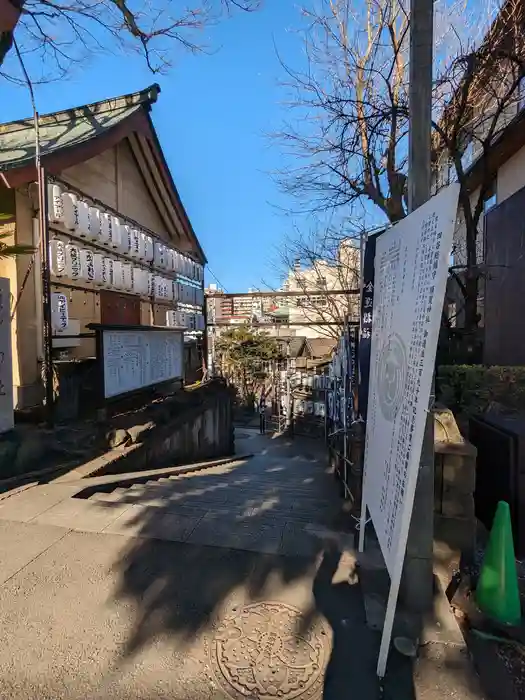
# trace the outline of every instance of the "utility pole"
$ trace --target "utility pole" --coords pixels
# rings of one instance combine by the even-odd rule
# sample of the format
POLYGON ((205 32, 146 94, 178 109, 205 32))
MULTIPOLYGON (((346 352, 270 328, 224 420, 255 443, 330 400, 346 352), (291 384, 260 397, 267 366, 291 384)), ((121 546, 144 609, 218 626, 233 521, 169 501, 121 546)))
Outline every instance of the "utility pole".
MULTIPOLYGON (((431 140, 433 29, 433 0, 411 0, 410 13, 409 119, 408 205, 410 213, 425 203, 430 197, 431 175, 431 140)), ((433 600, 433 520, 434 498, 434 436, 433 415, 428 412, 414 503, 407 545, 401 589, 403 605, 421 621, 423 615, 431 609, 433 600)), ((434 406, 434 386, 432 385, 429 410, 434 406)))
POLYGON ((285 431, 287 435, 293 435, 293 405, 291 387, 291 383, 290 352, 290 340, 288 340, 286 346, 287 346, 286 367, 286 414, 285 431))

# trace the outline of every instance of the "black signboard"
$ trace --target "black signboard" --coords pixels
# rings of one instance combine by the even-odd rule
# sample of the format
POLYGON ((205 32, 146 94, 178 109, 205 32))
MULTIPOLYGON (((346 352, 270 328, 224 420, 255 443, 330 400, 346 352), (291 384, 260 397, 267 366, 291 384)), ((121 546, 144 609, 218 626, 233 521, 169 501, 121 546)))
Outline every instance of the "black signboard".
POLYGON ((359 416, 366 422, 368 402, 371 343, 372 331, 375 264, 376 243, 380 233, 369 236, 366 243, 363 266, 363 285, 361 303, 361 320, 359 346, 359 387, 358 394, 359 416))

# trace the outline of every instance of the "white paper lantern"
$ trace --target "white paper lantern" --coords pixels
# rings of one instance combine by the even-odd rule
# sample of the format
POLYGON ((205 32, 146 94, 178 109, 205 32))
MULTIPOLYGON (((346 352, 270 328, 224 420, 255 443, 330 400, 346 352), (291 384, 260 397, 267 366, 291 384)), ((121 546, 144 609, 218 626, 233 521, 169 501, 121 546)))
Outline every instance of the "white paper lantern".
POLYGON ((89 282, 94 282, 95 280, 94 260, 93 251, 86 249, 81 249, 80 252, 81 270, 81 274, 83 279, 89 282))
POLYGON ((117 260, 113 260, 113 285, 115 289, 123 289, 123 278, 122 263, 117 260))
POLYGON ((133 283, 132 276, 132 265, 129 263, 122 263, 122 287, 124 290, 131 291, 133 286, 132 281, 133 283))
POLYGON ((166 267, 168 271, 173 272, 175 268, 175 252, 172 248, 167 248, 167 263, 166 267))
POLYGON ((48 217, 51 222, 58 223, 62 223, 64 219, 64 210, 62 198, 62 191, 60 186, 55 184, 50 184, 47 189, 48 197, 48 217))
POLYGON ((153 297, 155 293, 155 277, 156 277, 154 273, 149 272, 148 275, 148 284, 147 293, 149 297, 153 297))
POLYGON ((158 241, 154 241, 154 263, 157 268, 163 269, 165 266, 165 261, 166 249, 164 245, 158 241))
POLYGON ((88 238, 90 233, 89 208, 88 203, 81 200, 77 202, 78 214, 78 223, 77 232, 80 237, 84 238, 88 238))
POLYGON ((121 239, 119 248, 119 252, 127 256, 131 256, 131 243, 132 245, 131 236, 131 228, 125 224, 121 224, 120 227, 121 239))
POLYGON ((100 235, 100 240, 103 245, 110 247, 112 238, 112 218, 110 214, 106 212, 102 212, 100 216, 100 222, 101 226, 100 235))
POLYGON ((170 310, 166 311, 166 325, 169 327, 176 327, 177 325, 177 312, 174 310, 170 310))
POLYGON ((139 240, 138 256, 137 256, 139 260, 146 260, 146 242, 147 238, 146 234, 142 231, 138 231, 138 242, 139 240))
POLYGON ((179 299, 178 292, 178 284, 176 281, 172 281, 172 289, 173 299, 176 303, 179 299))
POLYGON ((137 295, 140 295, 141 269, 132 265, 132 287, 131 292, 137 295))
POLYGON ((88 239, 95 241, 100 241, 101 233, 101 215, 100 210, 96 207, 89 207, 89 226, 88 239))
POLYGON ((51 239, 49 246, 50 266, 52 274, 57 277, 61 277, 66 274, 66 254, 64 242, 58 239, 51 239))
POLYGON ((154 282, 154 297, 159 299, 163 298, 163 280, 162 276, 158 275, 155 275, 154 282))
POLYGON ((94 278, 94 282, 99 286, 104 286, 104 270, 105 266, 104 259, 103 255, 99 253, 94 253, 93 256, 94 278))
POLYGON ((112 215, 111 220, 111 230, 110 247, 117 250, 121 248, 122 242, 121 222, 118 217, 112 215))
POLYGON ((82 274, 82 268, 79 248, 75 245, 70 243, 65 246, 66 256, 66 275, 69 279, 76 280, 81 278, 82 274))
POLYGON ((141 269, 141 295, 146 296, 148 295, 148 276, 149 274, 147 270, 141 269))
POLYGON ((69 320, 68 315, 68 306, 67 297, 62 293, 53 292, 51 295, 51 321, 52 329, 56 331, 63 330, 67 328, 69 320))
POLYGON ((145 260, 148 262, 152 262, 154 259, 154 243, 153 238, 149 235, 145 234, 144 238, 145 240, 145 260))
POLYGON ((144 277, 145 271, 138 267, 133 266, 132 271, 132 290, 136 295, 140 295, 144 294, 144 277))
POLYGON ((114 281, 114 260, 111 258, 105 257, 103 267, 103 276, 104 286, 111 288, 115 286, 114 281))
POLYGON ((166 296, 165 298, 170 301, 173 301, 174 298, 173 285, 172 281, 170 279, 166 279, 165 282, 165 292, 166 296))
POLYGON ((135 259, 140 259, 140 242, 141 238, 139 230, 131 228, 130 231, 130 256, 135 259))
POLYGON ((79 223, 78 218, 79 214, 78 209, 78 200, 75 194, 67 192, 62 194, 62 200, 64 217, 63 222, 66 228, 73 231, 77 229, 79 223))

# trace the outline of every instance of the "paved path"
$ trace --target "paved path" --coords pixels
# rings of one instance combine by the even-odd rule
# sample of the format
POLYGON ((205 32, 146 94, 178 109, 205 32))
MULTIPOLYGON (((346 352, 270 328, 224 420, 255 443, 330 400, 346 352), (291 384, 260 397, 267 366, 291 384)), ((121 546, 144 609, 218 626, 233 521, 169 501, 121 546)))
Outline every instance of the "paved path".
MULTIPOLYGON (((241 430, 238 451, 256 453, 253 459, 180 477, 107 492, 80 493, 84 483, 41 486, 0 502, 0 698, 43 699, 115 698, 189 700, 271 700, 373 700, 379 696, 374 670, 379 638, 367 628, 350 536, 340 532, 342 522, 336 484, 326 470, 321 446, 312 441, 289 443, 241 430)), ((409 668, 394 663, 384 697, 409 700, 414 696, 409 668)))

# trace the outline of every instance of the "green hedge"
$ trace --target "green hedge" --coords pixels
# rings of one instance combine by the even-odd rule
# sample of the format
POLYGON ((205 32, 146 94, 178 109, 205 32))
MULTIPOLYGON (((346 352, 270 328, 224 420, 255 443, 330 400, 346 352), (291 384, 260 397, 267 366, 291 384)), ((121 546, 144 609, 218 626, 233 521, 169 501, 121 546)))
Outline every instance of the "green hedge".
POLYGON ((473 414, 485 411, 491 403, 496 402, 510 409, 525 410, 525 367, 519 366, 514 367, 471 365, 456 365, 452 366, 440 366, 437 371, 436 382, 436 388, 437 400, 448 407, 456 414, 473 414))

